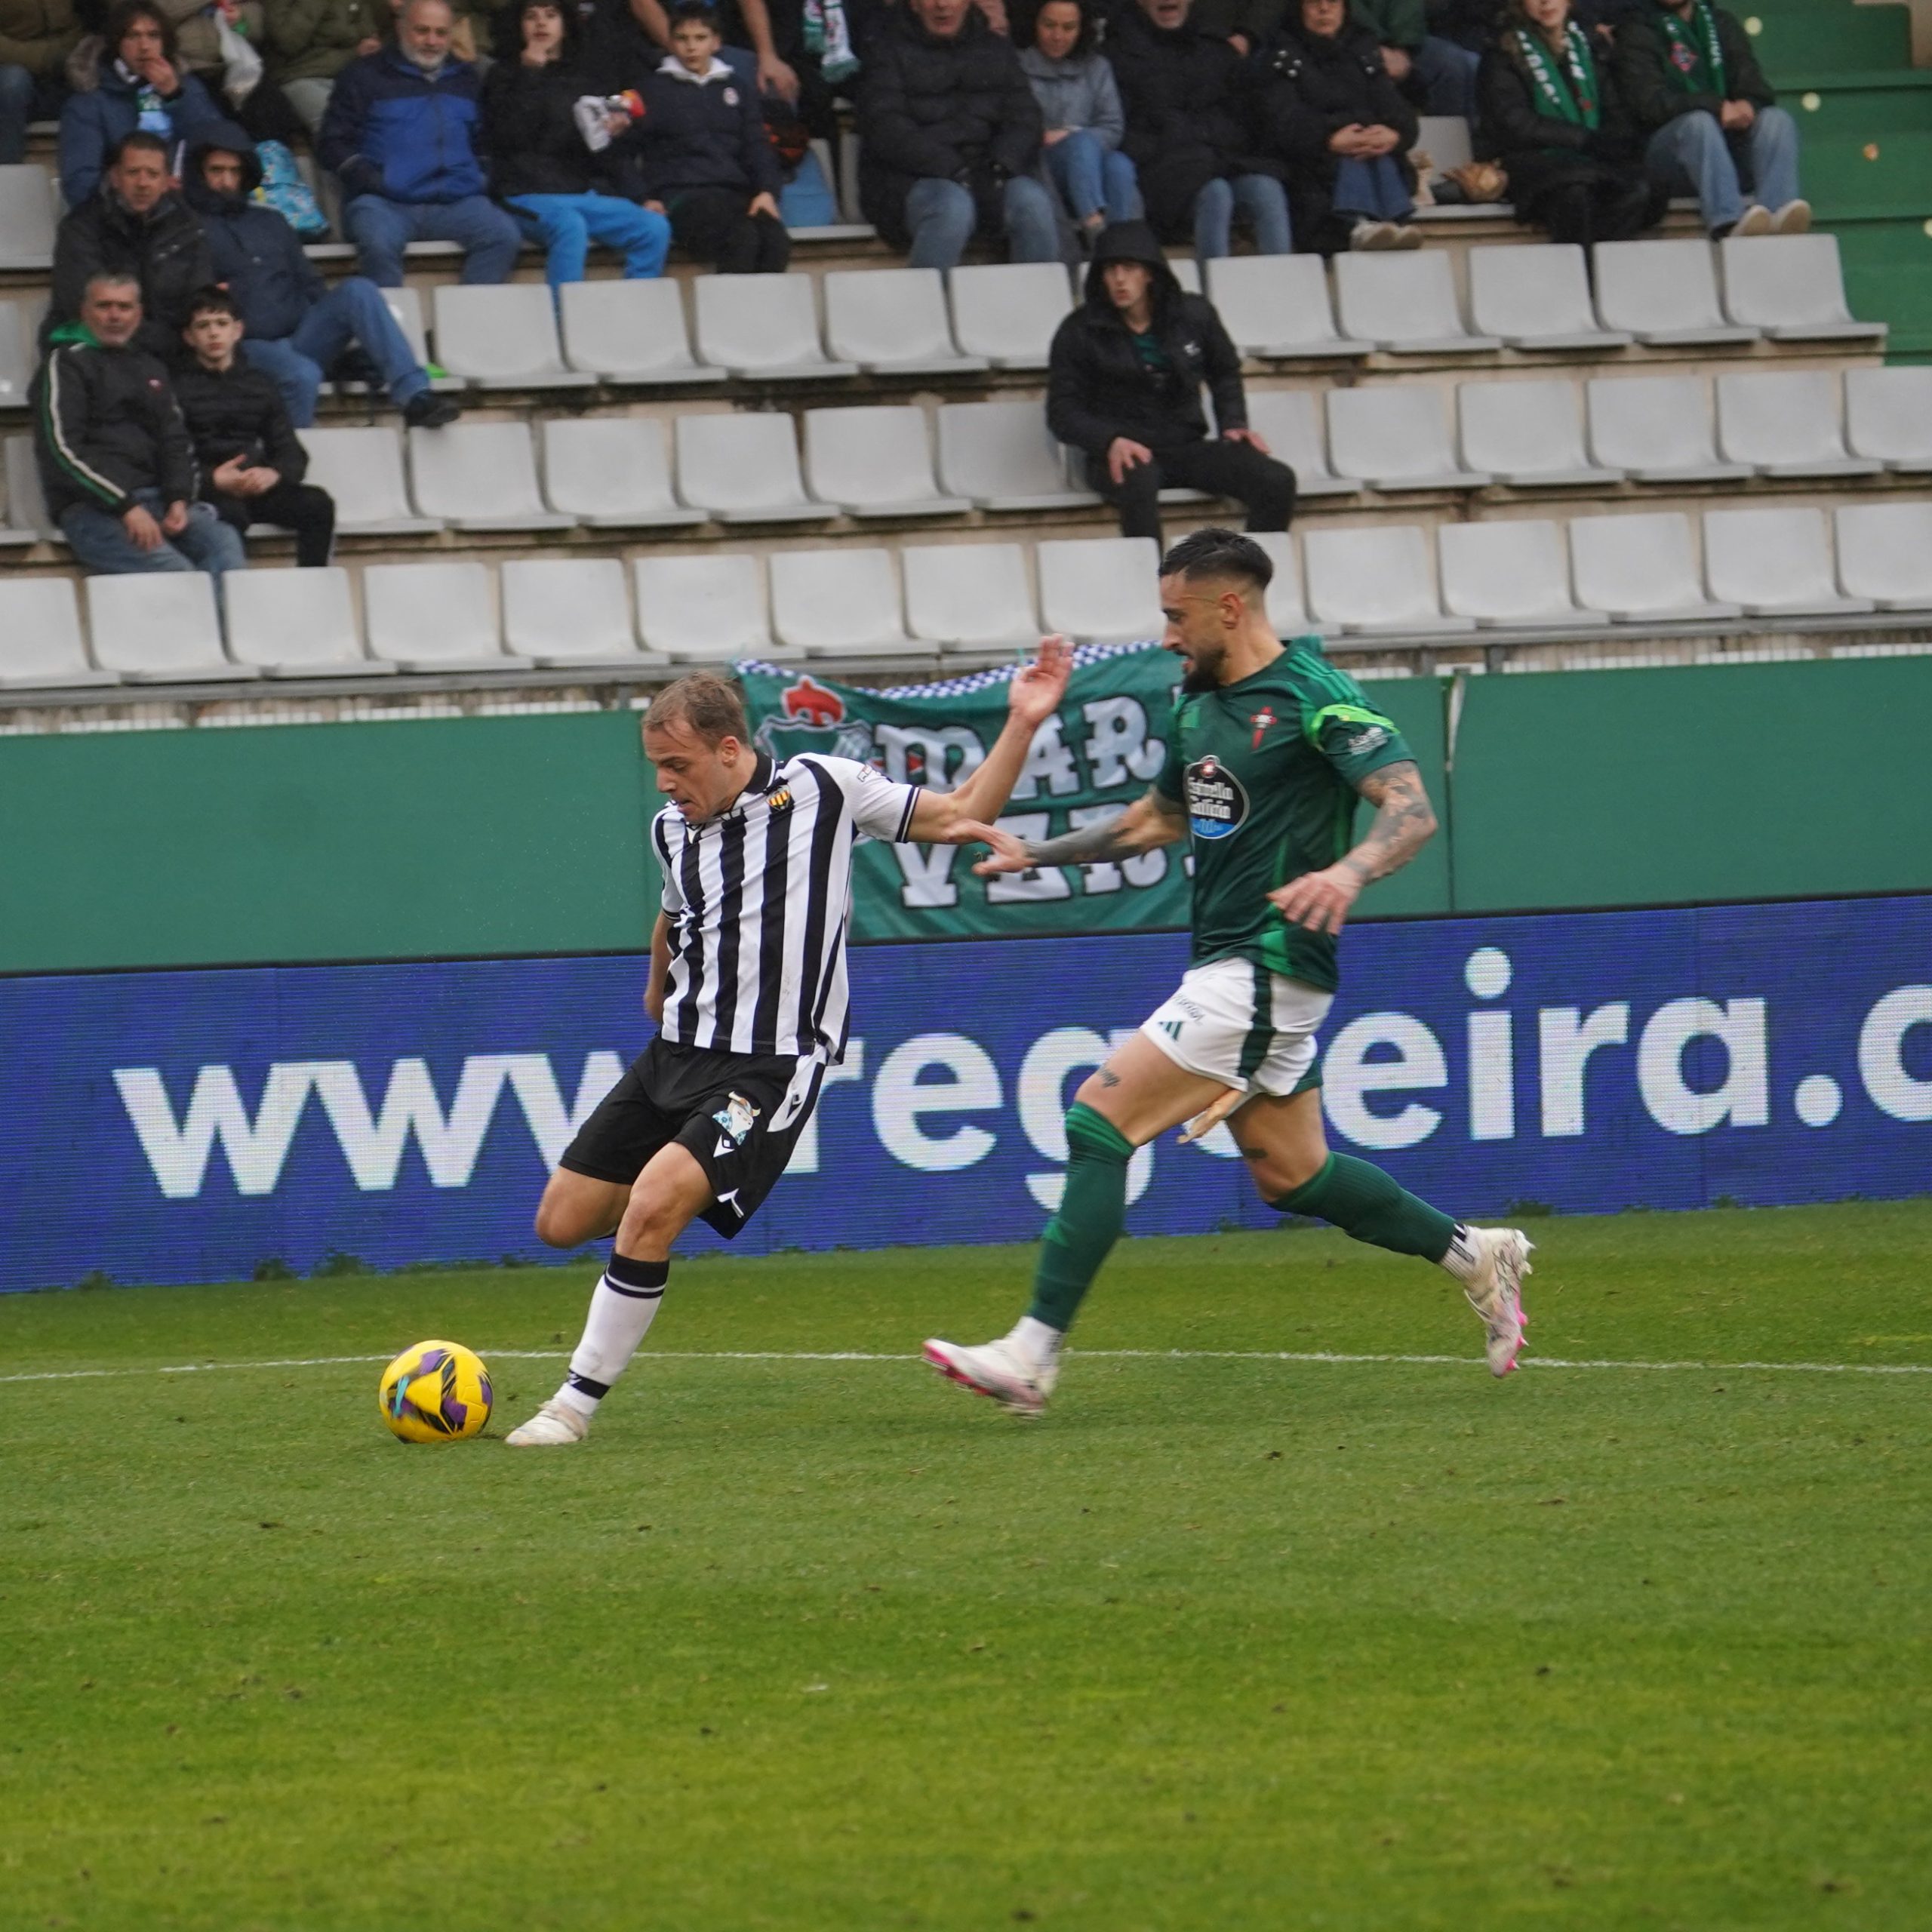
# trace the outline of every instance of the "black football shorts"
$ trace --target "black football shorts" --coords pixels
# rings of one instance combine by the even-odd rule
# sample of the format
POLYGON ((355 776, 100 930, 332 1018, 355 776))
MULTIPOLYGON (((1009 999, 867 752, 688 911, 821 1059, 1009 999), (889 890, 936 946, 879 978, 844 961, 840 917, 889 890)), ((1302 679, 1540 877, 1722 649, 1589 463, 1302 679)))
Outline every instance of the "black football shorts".
POLYGON ((824 1067, 817 1060, 735 1054, 669 1042, 654 1039, 591 1115, 561 1158, 561 1167, 592 1178, 629 1186, 658 1151, 673 1141, 685 1146, 705 1171, 715 1198, 701 1217, 721 1235, 732 1238, 744 1226, 783 1172, 818 1097, 824 1067))

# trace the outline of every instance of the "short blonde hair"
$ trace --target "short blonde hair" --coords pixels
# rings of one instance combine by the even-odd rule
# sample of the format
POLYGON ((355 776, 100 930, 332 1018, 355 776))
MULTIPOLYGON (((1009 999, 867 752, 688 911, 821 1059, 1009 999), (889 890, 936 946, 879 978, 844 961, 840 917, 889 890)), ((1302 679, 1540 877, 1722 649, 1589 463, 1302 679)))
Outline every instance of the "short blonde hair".
POLYGON ((749 728, 740 692, 732 682, 712 672, 699 672, 680 678, 659 691, 652 699, 645 721, 647 728, 663 728, 681 721, 709 747, 714 749, 727 737, 749 743, 749 728))

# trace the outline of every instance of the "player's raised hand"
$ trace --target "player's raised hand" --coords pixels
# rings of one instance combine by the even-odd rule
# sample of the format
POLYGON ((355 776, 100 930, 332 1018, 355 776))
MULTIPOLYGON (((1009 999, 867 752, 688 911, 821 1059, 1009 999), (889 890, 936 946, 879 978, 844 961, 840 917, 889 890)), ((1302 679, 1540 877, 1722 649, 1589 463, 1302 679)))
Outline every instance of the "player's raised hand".
POLYGON ((1303 875, 1266 895, 1285 921, 1315 933, 1339 934, 1361 887, 1361 878, 1345 863, 1303 875))
POLYGON ((1031 869, 1037 863, 1024 841, 1000 827, 969 821, 958 828, 959 835, 955 842, 983 844, 990 848, 991 856, 977 862, 974 868, 976 875, 987 875, 1022 872, 1031 869))
POLYGON ((1037 727, 1057 709, 1064 697, 1072 668, 1072 649, 1066 637, 1057 634, 1042 640, 1035 660, 1017 672, 1009 684, 1009 711, 1021 721, 1037 727))

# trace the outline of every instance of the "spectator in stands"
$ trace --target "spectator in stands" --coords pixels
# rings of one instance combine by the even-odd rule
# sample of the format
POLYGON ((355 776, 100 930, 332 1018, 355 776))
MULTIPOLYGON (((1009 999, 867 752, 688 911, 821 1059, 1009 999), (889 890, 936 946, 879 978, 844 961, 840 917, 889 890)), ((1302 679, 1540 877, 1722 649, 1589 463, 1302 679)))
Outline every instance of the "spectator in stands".
POLYGON ((199 496, 200 478, 192 444, 163 363, 136 344, 143 319, 139 285, 132 275, 106 270, 91 277, 83 291, 78 320, 59 326, 33 386, 37 458, 48 508, 82 567, 95 574, 205 570, 216 575, 246 564, 242 540, 199 496))
POLYGON ((496 191, 511 208, 529 219, 547 250, 548 278, 552 287, 583 279, 590 243, 606 243, 622 254, 626 278, 651 278, 661 274, 670 244, 671 228, 665 217, 624 196, 620 153, 611 143, 632 125, 627 115, 601 112, 580 125, 578 104, 606 91, 583 67, 574 16, 555 0, 525 0, 512 17, 506 14, 497 38, 506 51, 486 77, 482 96, 483 130, 496 191))
POLYGON ((958 264, 974 233, 1004 237, 1014 261, 1057 261, 1062 253, 1054 202, 1035 172, 1043 134, 1041 112, 1013 46, 968 0, 909 0, 889 11, 867 48, 858 109, 861 134, 860 199, 864 214, 893 247, 908 249, 911 266, 949 269, 958 264))
POLYGON ((275 382, 292 423, 300 428, 313 424, 321 386, 344 353, 358 344, 390 395, 412 426, 438 427, 455 420, 460 411, 448 396, 437 394, 377 285, 363 277, 350 277, 331 287, 324 281, 283 216, 250 198, 260 173, 254 149, 239 130, 217 123, 191 148, 185 198, 199 217, 213 263, 208 280, 224 284, 245 327, 242 358, 275 382))
POLYGON ((1243 502, 1250 531, 1286 530, 1297 496, 1294 471, 1270 457, 1265 441, 1248 427, 1238 354, 1211 303, 1182 290, 1150 226, 1133 221, 1108 227, 1096 242, 1083 303, 1060 324, 1051 349, 1047 409, 1048 426, 1057 438, 1084 452, 1089 484, 1118 510, 1121 534, 1161 539, 1158 495, 1164 486, 1190 487, 1243 502), (1200 395, 1204 383, 1211 395, 1219 435, 1211 436, 1200 395))
POLYGON ((1764 77, 1742 23, 1710 0, 1652 0, 1646 10, 1625 19, 1617 29, 1614 63, 1617 79, 1640 133, 1647 138, 1647 165, 1659 186, 1671 194, 1694 193, 1713 239, 1731 234, 1803 233, 1810 226, 1811 208, 1800 195, 1798 130, 1764 77))
POLYGON ((644 115, 631 137, 648 196, 646 208, 667 218, 678 246, 724 273, 780 272, 789 265, 791 241, 777 208, 783 177, 755 92, 720 55, 721 43, 713 11, 688 2, 675 7, 669 21, 672 51, 642 83, 644 115))
POLYGON ((84 293, 91 279, 106 270, 132 277, 140 290, 144 319, 140 324, 137 346, 163 361, 176 353, 189 297, 212 277, 211 254, 198 223, 174 189, 164 137, 137 130, 122 140, 97 192, 63 217, 56 234, 51 298, 43 334, 80 318, 84 293))
POLYGON ((242 362, 238 352, 245 331, 235 303, 226 291, 211 286, 195 297, 183 334, 189 354, 179 365, 174 380, 177 398, 195 449, 203 497, 240 537, 253 522, 275 525, 295 532, 297 567, 319 568, 328 565, 332 552, 336 509, 328 491, 303 483, 308 459, 271 377, 242 362))
POLYGON ((1555 242, 1583 245, 1630 238, 1661 219, 1668 198, 1654 185, 1644 165, 1641 148, 1600 43, 1572 17, 1571 0, 1509 0, 1495 44, 1483 57, 1478 87, 1481 101, 1478 151, 1504 168, 1518 220, 1546 229, 1555 242))
POLYGON ((1117 85, 1107 59, 1096 50, 1096 19, 1092 0, 1044 0, 1034 17, 1032 43, 1020 51, 1020 61, 1040 107, 1044 125, 1041 169, 1089 243, 1108 223, 1141 219, 1143 210, 1134 164, 1120 149, 1126 124, 1117 85))
POLYGON ((189 72, 177 56, 173 25, 152 0, 118 0, 91 55, 86 43, 78 48, 67 71, 75 91, 61 111, 58 140, 58 168, 63 195, 69 208, 77 208, 94 195, 112 152, 125 136, 137 130, 159 136, 170 155, 202 127, 221 117, 220 111, 201 81, 189 72))
POLYGON ((351 60, 379 52, 393 17, 386 0, 266 0, 266 37, 272 75, 313 137, 319 134, 335 78, 351 60))
POLYGON ((1376 38, 1388 75, 1423 111, 1434 115, 1460 116, 1474 123, 1478 111, 1475 85, 1480 54, 1444 35, 1430 31, 1432 9, 1422 0, 1353 0, 1352 11, 1356 23, 1370 29, 1376 38))
POLYGON ((1274 150, 1285 163, 1295 227, 1304 248, 1326 255, 1347 250, 1404 248, 1421 245, 1421 230, 1413 226, 1414 171, 1407 156, 1418 136, 1417 118, 1390 74, 1373 32, 1349 19, 1346 0, 1297 0, 1297 14, 1266 50, 1263 116, 1274 150))
POLYGON ((69 94, 65 78, 65 64, 82 37, 72 0, 0 0, 0 165, 18 165, 25 159, 28 126, 36 119, 53 119, 60 114, 69 94))
POLYGON ((1193 17, 1191 0, 1140 0, 1115 17, 1106 52, 1118 80, 1128 121, 1124 149, 1135 165, 1152 226, 1166 242, 1192 240, 1196 258, 1206 260, 1232 253, 1232 224, 1237 211, 1247 219, 1259 254, 1285 254, 1294 246, 1281 164, 1266 154, 1254 75, 1231 42, 1204 31, 1193 17))
POLYGON ((398 43, 350 62, 337 77, 317 148, 320 160, 337 175, 346 198, 342 224, 368 277, 381 286, 401 286, 406 246, 419 239, 454 241, 464 251, 461 281, 475 285, 508 280, 522 242, 512 215, 490 198, 478 141, 480 79, 475 65, 451 57, 454 17, 447 0, 405 0, 398 17, 398 43))

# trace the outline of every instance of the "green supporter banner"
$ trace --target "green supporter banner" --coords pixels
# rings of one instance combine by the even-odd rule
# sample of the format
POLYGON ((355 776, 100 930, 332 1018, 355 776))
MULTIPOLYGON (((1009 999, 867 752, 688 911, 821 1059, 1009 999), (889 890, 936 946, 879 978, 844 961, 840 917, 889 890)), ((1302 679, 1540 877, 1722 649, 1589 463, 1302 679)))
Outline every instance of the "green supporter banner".
MULTIPOLYGON (((1184 846, 1171 846, 1118 864, 1045 869, 1036 874, 981 879, 973 872, 975 848, 863 842, 855 856, 853 935, 857 942, 1034 936, 1185 927, 1189 921, 1189 859, 1184 846)), ((1004 724, 1011 666, 920 685, 868 690, 754 660, 737 664, 757 745, 778 760, 813 751, 875 763, 894 781, 952 789, 980 762, 1004 724)), ((1001 823, 1023 838, 1043 839, 1114 815, 1145 791, 1161 770, 1178 682, 1177 660, 1156 645, 1081 646, 1062 708, 1038 732, 1001 823)), ((1441 699, 1433 680, 1417 680, 1395 715, 1439 798, 1441 699)), ((1446 855, 1432 860, 1367 909, 1382 914, 1447 909, 1446 855)))

